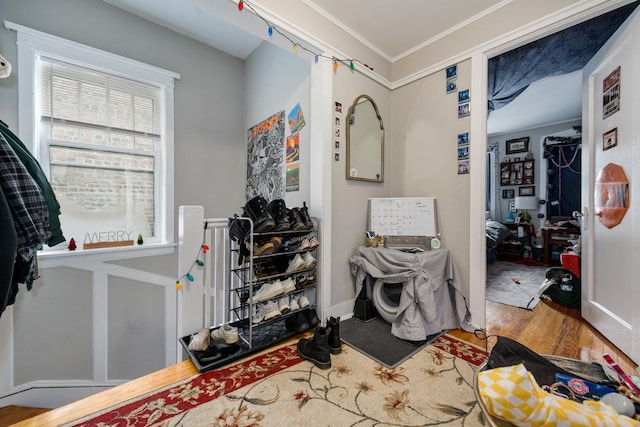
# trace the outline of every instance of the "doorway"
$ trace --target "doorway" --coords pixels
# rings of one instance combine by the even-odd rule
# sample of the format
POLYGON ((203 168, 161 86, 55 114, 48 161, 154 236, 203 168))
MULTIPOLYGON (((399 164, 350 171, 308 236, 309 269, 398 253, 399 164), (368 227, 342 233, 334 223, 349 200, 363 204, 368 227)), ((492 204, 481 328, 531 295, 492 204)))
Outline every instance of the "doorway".
MULTIPOLYGON (((484 182, 487 200, 492 202, 491 213, 500 220, 505 220, 510 198, 519 196, 520 184, 514 188, 507 186, 503 188, 499 185, 501 176, 500 163, 507 160, 521 160, 519 155, 511 155, 505 159, 507 141, 527 136, 529 144, 536 143, 537 148, 529 147, 538 177, 532 194, 542 203, 536 211, 533 222, 536 231, 526 254, 535 260, 536 254, 542 245, 538 230, 549 222, 572 221, 571 212, 580 209, 579 196, 577 203, 565 201, 567 183, 562 181, 564 169, 575 169, 575 156, 580 157, 579 150, 560 140, 565 134, 556 134, 560 129, 548 129, 547 138, 540 135, 527 135, 535 132, 535 127, 501 134, 493 138, 490 134, 487 138, 487 150, 492 149, 496 158, 493 163, 497 173, 489 173, 491 180, 484 182), (488 192, 492 186, 498 187, 490 196, 488 192), (566 159, 567 150, 571 150, 571 159, 566 159), (560 171, 559 177, 549 175, 560 171), (559 209, 564 206, 571 206, 567 209, 559 209), (555 163, 558 167, 549 167, 555 163), (559 142, 553 140, 557 138, 559 142)), ((541 57, 540 50, 544 40, 559 36, 566 40, 568 34, 584 34, 584 26, 600 20, 598 32, 602 33, 602 22, 606 22, 608 26, 602 40, 594 47, 584 47, 584 51, 580 53, 578 74, 580 83, 575 94, 577 109, 573 122, 565 122, 563 125, 570 130, 580 127, 581 111, 582 68, 586 63, 631 13, 638 4, 634 3, 607 13, 523 46, 504 53, 489 59, 489 77, 488 98, 490 106, 506 105, 513 99, 526 93, 535 84, 514 84, 512 89, 505 90, 501 82, 492 74, 491 67, 500 62, 504 55, 504 62, 514 64, 514 58, 527 58, 527 54, 522 52, 529 48, 537 49, 536 55, 541 57), (491 100, 497 94, 496 101, 491 100)), ((552 258, 545 257, 546 264, 551 260, 559 264, 561 246, 548 249, 552 258)), ((545 79, 544 71, 540 68, 534 78, 545 79)), ((487 121, 487 130, 489 134, 492 117, 490 112, 487 121)), ((579 235, 579 224, 569 224, 576 227, 576 235, 579 235)), ((549 70, 549 75, 558 74, 558 70, 549 70)), ((568 69, 567 74, 576 73, 576 69, 568 69)), ((487 261, 491 260, 493 254, 487 253, 487 261)), ((551 98, 551 94, 546 94, 546 98, 551 98)), ((491 165, 486 165, 488 172, 491 165)), ((545 280, 542 276, 540 284, 545 280)), ((572 137, 580 134, 576 132, 572 137)))

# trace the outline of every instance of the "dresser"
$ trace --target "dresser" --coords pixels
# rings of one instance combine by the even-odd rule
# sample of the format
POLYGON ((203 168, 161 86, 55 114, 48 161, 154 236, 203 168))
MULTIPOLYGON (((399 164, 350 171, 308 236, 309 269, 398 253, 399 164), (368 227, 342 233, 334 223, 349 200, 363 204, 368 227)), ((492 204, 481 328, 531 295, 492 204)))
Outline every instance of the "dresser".
POLYGON ((517 261, 531 255, 532 247, 532 237, 535 236, 535 226, 531 223, 502 223, 511 231, 511 236, 506 239, 497 246, 498 259, 508 261, 517 261), (519 233, 519 229, 521 229, 521 233, 519 233))
POLYGON ((550 226, 544 226, 540 228, 540 233, 543 239, 543 254, 542 261, 544 265, 556 264, 560 264, 560 256, 568 246, 572 246, 572 243, 568 241, 576 239, 580 236, 580 232, 579 228, 550 226))

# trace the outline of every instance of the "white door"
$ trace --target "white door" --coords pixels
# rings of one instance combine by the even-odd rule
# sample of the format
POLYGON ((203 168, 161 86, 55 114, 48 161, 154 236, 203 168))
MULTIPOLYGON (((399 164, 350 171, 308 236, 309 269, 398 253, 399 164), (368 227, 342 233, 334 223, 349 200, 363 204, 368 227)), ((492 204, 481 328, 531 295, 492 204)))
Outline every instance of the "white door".
POLYGON ((639 248, 640 218, 640 111, 640 16, 637 9, 583 69, 583 109, 582 200, 584 207, 582 228, 582 316, 636 363, 640 362, 640 314, 640 252, 639 248), (629 182, 627 187, 622 180, 602 172, 619 169, 614 165, 619 165, 629 182), (614 226, 624 210, 625 190, 629 200, 628 209, 618 224, 614 226), (598 183, 600 177, 609 182, 605 184, 598 183))

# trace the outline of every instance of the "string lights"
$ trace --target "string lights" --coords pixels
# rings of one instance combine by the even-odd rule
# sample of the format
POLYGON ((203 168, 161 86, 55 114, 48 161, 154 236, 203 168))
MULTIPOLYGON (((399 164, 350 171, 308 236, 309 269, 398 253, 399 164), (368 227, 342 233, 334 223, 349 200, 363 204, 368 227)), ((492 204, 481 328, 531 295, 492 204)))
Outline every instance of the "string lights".
POLYGON ((281 30, 258 13, 251 3, 243 0, 240 0, 237 5, 239 11, 242 12, 246 6, 250 10, 267 25, 267 30, 269 37, 273 37, 274 31, 291 43, 293 52, 296 54, 299 48, 313 55, 314 57, 314 63, 318 64, 319 58, 331 60, 333 64, 333 69, 336 73, 340 63, 349 67, 352 72, 355 71, 355 64, 357 63, 370 70, 373 71, 373 67, 357 59, 342 58, 338 58, 334 56, 328 56, 315 52, 309 48, 295 41, 287 34, 281 30))
POLYGON ((200 258, 211 248, 205 244, 207 225, 206 221, 205 223, 203 233, 203 239, 198 253, 194 261, 186 273, 179 277, 176 281, 176 290, 181 291, 183 286, 181 282, 184 278, 191 282, 195 280, 191 272, 196 266, 200 267, 204 267, 204 261, 200 258))

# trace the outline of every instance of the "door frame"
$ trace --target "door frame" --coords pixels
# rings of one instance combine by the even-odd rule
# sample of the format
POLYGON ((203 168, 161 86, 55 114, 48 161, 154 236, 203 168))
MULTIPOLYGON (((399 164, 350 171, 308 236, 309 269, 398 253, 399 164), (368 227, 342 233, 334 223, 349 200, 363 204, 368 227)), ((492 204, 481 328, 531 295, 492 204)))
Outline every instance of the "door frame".
POLYGON ((470 257, 469 275, 470 279, 469 292, 469 306, 474 323, 484 328, 486 324, 485 291, 486 283, 486 240, 485 236, 486 176, 486 168, 485 155, 487 147, 487 140, 488 64, 489 59, 516 48, 631 3, 635 0, 594 0, 582 8, 568 7, 553 16, 506 35, 482 46, 470 55, 471 65, 471 92, 478 95, 472 98, 471 107, 476 113, 471 115, 470 124, 470 139, 479 143, 470 145, 470 254, 479 253, 480 255, 470 257))

